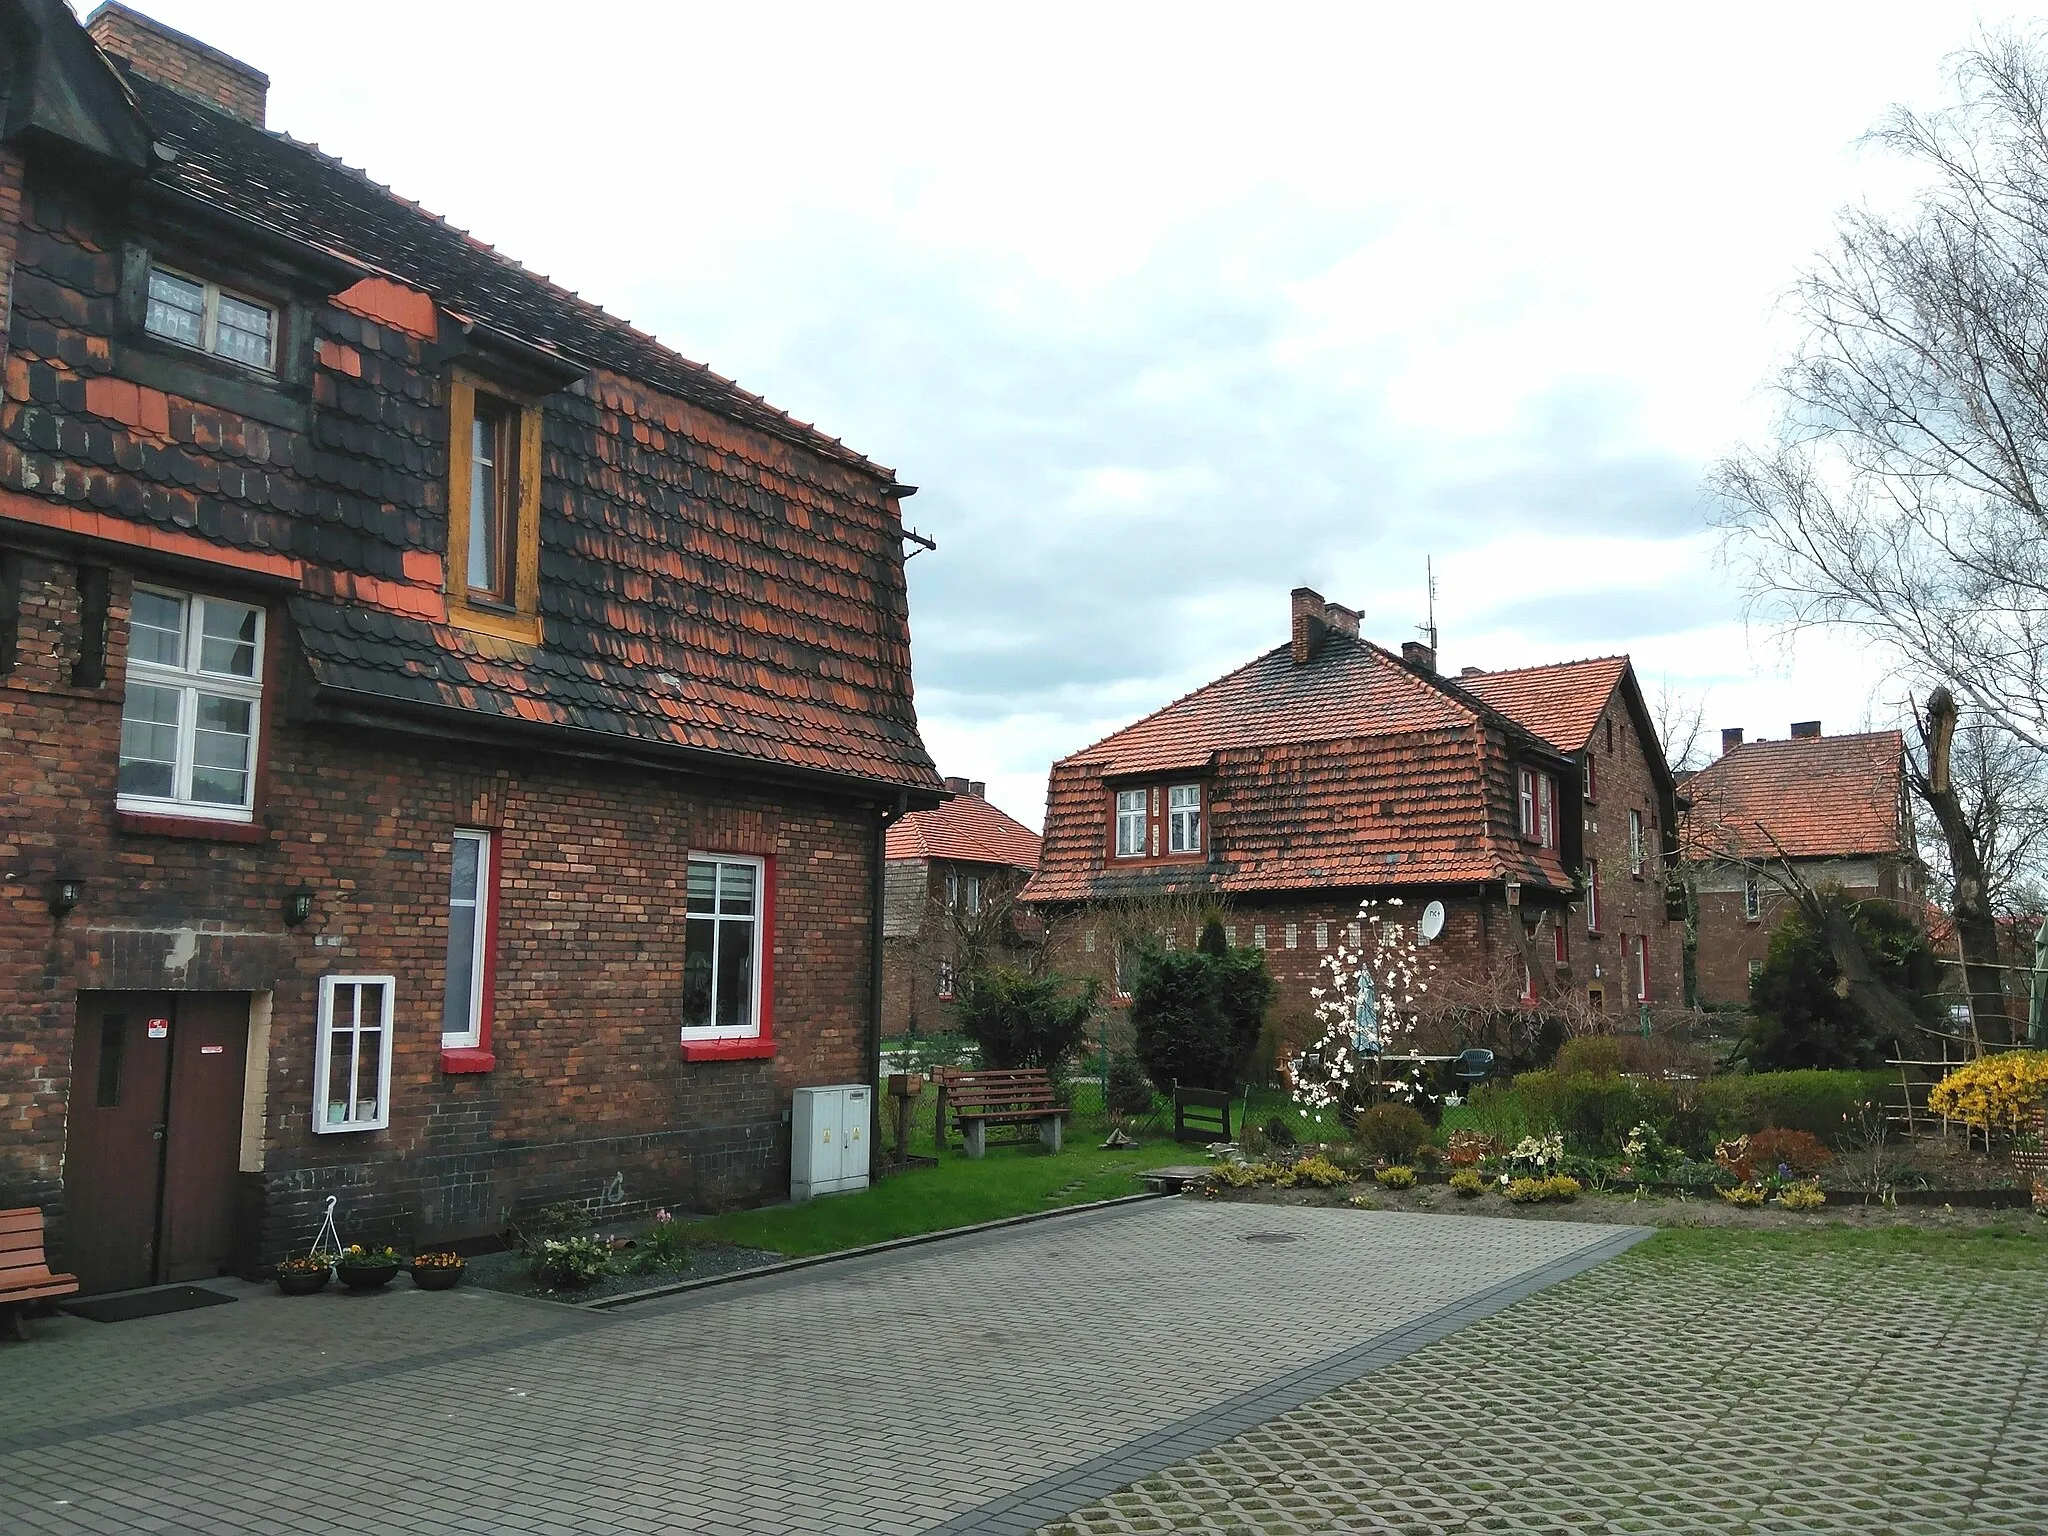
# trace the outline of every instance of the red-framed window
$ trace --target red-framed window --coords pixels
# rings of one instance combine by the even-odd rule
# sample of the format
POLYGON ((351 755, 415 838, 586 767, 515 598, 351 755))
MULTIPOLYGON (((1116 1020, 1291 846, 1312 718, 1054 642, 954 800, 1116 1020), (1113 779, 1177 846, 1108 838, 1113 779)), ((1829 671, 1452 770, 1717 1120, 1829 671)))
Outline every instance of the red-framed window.
POLYGON ((773 1057, 773 985, 774 857, 694 850, 688 857, 681 1051, 692 1062, 773 1057))
POLYGON ((487 1072, 495 1068, 492 1040, 500 878, 501 838, 488 829, 456 828, 451 839, 441 1046, 442 1070, 449 1073, 487 1072))
POLYGON ((1589 934, 1598 933, 1601 929, 1601 898, 1599 865, 1597 860, 1589 860, 1586 899, 1586 923, 1589 934))
POLYGON ((1161 859, 1198 859, 1206 856, 1206 790, 1200 781, 1118 787, 1109 794, 1108 841, 1111 856, 1118 860, 1161 859))
POLYGON ((1518 771, 1518 802, 1520 834, 1546 849, 1557 848, 1557 786, 1554 778, 1549 774, 1521 767, 1518 771))
POLYGON ((1562 908, 1557 915, 1553 930, 1553 943, 1554 959, 1557 964, 1562 965, 1569 963, 1569 938, 1562 908))

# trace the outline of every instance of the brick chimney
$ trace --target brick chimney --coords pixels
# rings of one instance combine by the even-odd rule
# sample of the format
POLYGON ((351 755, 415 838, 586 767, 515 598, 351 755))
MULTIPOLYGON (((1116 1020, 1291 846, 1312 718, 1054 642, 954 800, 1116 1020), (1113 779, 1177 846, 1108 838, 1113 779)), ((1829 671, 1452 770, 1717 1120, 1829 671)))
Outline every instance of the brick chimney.
POLYGON ((1474 665, 1467 665, 1461 668, 1461 677, 1471 677, 1484 675, 1482 668, 1474 665))
POLYGON ((985 799, 986 781, 969 781, 969 792, 972 797, 979 799, 985 799))
POLYGON ((969 780, 962 776, 945 776, 943 781, 945 789, 957 795, 967 795, 973 792, 969 780))
POLYGON ((1294 665, 1305 665, 1314 659, 1327 635, 1335 633, 1356 638, 1359 632, 1360 614, 1355 610, 1326 602, 1318 592, 1306 587, 1298 587, 1291 592, 1291 652, 1294 665))
POLYGON ((217 110, 258 127, 265 126, 268 76, 247 64, 112 0, 104 0, 86 20, 87 33, 106 53, 125 59, 141 74, 217 110))
POLYGON ((1822 723, 1818 720, 1794 722, 1790 725, 1790 736, 1794 739, 1819 739, 1822 735, 1822 723))
POLYGON ((1744 743, 1744 729, 1739 727, 1725 728, 1720 732, 1723 755, 1744 743))
POLYGON ((1434 649, 1426 643, 1418 640, 1403 641, 1401 652, 1404 661, 1412 667, 1433 674, 1436 670, 1436 657, 1434 649))

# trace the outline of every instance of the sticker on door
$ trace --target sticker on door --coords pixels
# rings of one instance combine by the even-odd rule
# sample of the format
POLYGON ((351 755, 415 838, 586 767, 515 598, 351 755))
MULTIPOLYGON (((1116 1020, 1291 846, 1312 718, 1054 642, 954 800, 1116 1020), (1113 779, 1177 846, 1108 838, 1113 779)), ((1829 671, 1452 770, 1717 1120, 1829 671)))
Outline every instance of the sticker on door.
POLYGON ((152 1039, 164 1039, 168 1037, 169 1031, 169 1018, 150 1018, 147 1022, 147 1038, 152 1039))

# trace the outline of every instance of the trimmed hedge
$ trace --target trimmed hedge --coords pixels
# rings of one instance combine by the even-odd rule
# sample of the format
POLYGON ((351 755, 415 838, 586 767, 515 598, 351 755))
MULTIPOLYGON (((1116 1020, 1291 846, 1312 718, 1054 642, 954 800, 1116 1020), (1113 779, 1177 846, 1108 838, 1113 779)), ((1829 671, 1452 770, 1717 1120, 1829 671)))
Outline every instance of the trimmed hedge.
MULTIPOLYGON (((1693 1083, 1586 1074, 1526 1073, 1514 1079, 1512 1088, 1500 1096, 1515 1099, 1531 1131, 1560 1131, 1573 1151, 1589 1155, 1617 1155, 1632 1128, 1647 1122, 1673 1144, 1700 1158, 1711 1154, 1713 1143, 1771 1128, 1806 1131, 1830 1143, 1837 1141, 1862 1101, 1879 1099, 1892 1079, 1888 1072, 1812 1071, 1733 1074, 1693 1083)), ((1505 1119, 1507 1106, 1497 1100, 1484 1106, 1496 1118, 1505 1119)))
POLYGON ((1858 1106, 1865 1101, 1882 1101, 1888 1088, 1896 1084, 1896 1075, 1888 1071, 1802 1070, 1770 1073, 1736 1074, 1712 1078, 1700 1086, 1700 1107, 1711 1128, 1724 1139, 1772 1128, 1806 1131, 1832 1144, 1842 1136, 1846 1119, 1853 1119, 1858 1106))

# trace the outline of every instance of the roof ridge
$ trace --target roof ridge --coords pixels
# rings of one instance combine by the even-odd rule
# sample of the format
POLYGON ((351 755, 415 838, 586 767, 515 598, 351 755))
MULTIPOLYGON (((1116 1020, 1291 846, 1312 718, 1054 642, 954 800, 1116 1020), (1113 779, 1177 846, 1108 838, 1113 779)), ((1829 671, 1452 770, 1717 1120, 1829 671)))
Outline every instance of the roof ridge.
POLYGON ((1260 653, 1244 663, 1188 691, 1082 748, 1056 759, 1055 766, 1081 759, 1182 704, 1214 688, 1265 661, 1280 651, 1291 649, 1291 645, 1275 647, 1260 653))
POLYGON ((1522 673, 1589 666, 1599 663, 1618 662, 1625 665, 1632 664, 1632 656, 1628 653, 1615 653, 1606 655, 1583 657, 1550 662, 1535 663, 1522 666, 1479 670, 1474 676, 1496 677, 1522 673))

